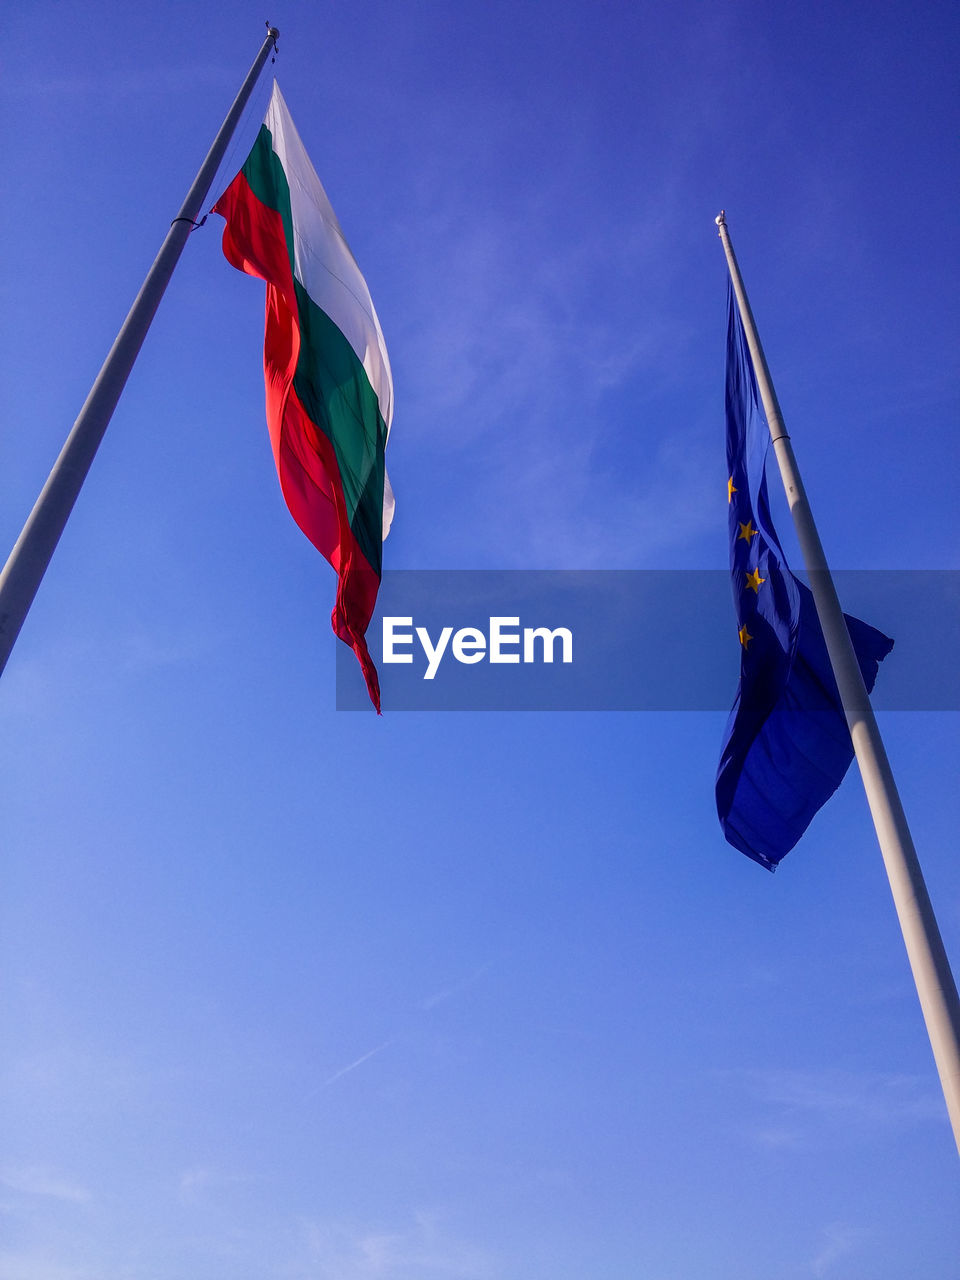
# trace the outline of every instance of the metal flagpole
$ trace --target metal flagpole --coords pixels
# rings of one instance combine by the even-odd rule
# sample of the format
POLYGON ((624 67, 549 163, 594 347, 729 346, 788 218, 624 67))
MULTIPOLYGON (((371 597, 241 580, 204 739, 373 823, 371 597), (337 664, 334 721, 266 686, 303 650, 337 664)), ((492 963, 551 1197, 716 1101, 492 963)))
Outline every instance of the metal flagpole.
POLYGON ((280 32, 268 24, 267 36, 196 177, 119 332, 0 577, 0 673, 3 670, 145 338, 153 318, 245 106, 269 54, 275 46, 280 32))
POLYGON ((722 211, 716 219, 780 470, 810 580, 811 587, 885 865, 957 1145, 960 1150, 960 1001, 895 782, 840 606, 782 416, 722 211))

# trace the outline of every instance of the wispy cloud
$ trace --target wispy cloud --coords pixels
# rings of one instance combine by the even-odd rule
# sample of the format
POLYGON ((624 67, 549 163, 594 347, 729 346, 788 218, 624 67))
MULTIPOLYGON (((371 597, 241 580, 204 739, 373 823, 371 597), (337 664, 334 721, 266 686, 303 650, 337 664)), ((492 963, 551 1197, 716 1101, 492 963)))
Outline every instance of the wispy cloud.
POLYGON ((179 1181, 179 1197, 185 1204, 195 1204, 205 1197, 208 1192, 235 1186, 250 1182, 251 1175, 225 1172, 205 1166, 197 1166, 186 1170, 181 1175, 179 1181))
POLYGON ((93 1280, 95 1272, 86 1268, 80 1268, 59 1262, 43 1254, 11 1251, 1 1251, 0 1256, 0 1280, 93 1280))
POLYGON ((945 1119, 942 1100, 927 1077, 909 1074, 846 1071, 829 1068, 821 1070, 754 1070, 746 1073, 747 1083, 767 1112, 774 1111, 777 1119, 759 1123, 755 1131, 755 1140, 763 1146, 804 1147, 816 1138, 818 1127, 828 1123, 833 1136, 842 1131, 887 1129, 945 1119))
POLYGON ((689 379, 690 350, 699 337, 671 292, 677 249, 654 192, 627 224, 567 228, 548 244, 533 243, 543 213, 538 201, 561 210, 570 198, 562 179, 526 198, 532 207, 485 207, 482 221, 451 202, 394 231, 412 255, 425 235, 432 248, 423 277, 404 290, 404 327, 390 334, 402 404, 402 431, 410 446, 428 445, 432 456, 463 468, 464 484, 456 489, 467 542, 474 540, 466 523, 472 510, 487 555, 505 562, 580 569, 613 563, 627 568, 645 554, 676 553, 678 541, 723 518, 710 504, 711 485, 719 487, 720 454, 697 446, 716 423, 698 422, 696 396, 682 423, 664 408, 672 388, 689 379))
POLYGON ((479 981, 490 969, 493 962, 487 961, 463 978, 433 993, 422 1001, 420 1007, 423 1011, 428 1012, 453 998, 479 981))
MULTIPOLYGON (((479 981, 491 968, 493 961, 487 961, 475 968, 462 978, 434 991, 419 1002, 417 1010, 420 1015, 429 1013, 439 1006, 453 999, 479 981)), ((333 1072, 308 1091, 305 1098, 311 1098, 363 1065, 397 1042, 400 1037, 394 1034, 333 1072)))
POLYGON ((141 98, 152 95, 164 97, 185 92, 195 92, 199 85, 225 85, 233 83, 236 75, 227 68, 209 64, 194 64, 175 67, 146 67, 141 70, 120 69, 94 75, 75 74, 43 78, 7 76, 1 89, 5 97, 22 100, 77 99, 87 97, 125 99, 141 98))
POLYGON ((118 662, 126 674, 138 676, 166 668, 194 663, 212 647, 212 637, 204 637, 197 633, 175 635, 163 633, 161 628, 149 632, 143 629, 129 630, 118 643, 118 662))
POLYGON ((112 658, 111 683, 121 677, 128 681, 139 681, 163 670, 192 667, 217 646, 220 636, 199 624, 172 631, 157 625, 152 632, 132 623, 115 624, 108 619, 81 636, 67 632, 47 636, 31 650, 22 645, 4 674, 4 704, 6 712, 35 721, 49 714, 62 715, 64 700, 79 688, 78 672, 86 678, 97 666, 108 645, 112 658))
POLYGON ((335 1071, 307 1093, 306 1097, 310 1098, 352 1072, 395 1042, 396 1036, 384 1041, 344 1066, 335 1071))
POLYGON ((823 1229, 821 1245, 811 1264, 813 1274, 818 1277, 827 1276, 836 1263, 857 1252, 861 1247, 872 1239, 874 1233, 868 1229, 847 1224, 840 1223, 829 1225, 823 1229))
POLYGON ((754 1133, 753 1138, 759 1146, 775 1150, 796 1150, 803 1149, 807 1144, 803 1132, 797 1129, 784 1126, 759 1127, 754 1133))
MULTIPOLYGON (((682 365, 678 348, 689 336, 675 316, 636 305, 636 281, 652 294, 665 290, 664 267, 657 262, 660 244, 633 233, 625 243, 616 228, 592 234, 588 241, 573 239, 534 254, 525 249, 525 236, 508 216, 487 209, 481 226, 465 210, 453 207, 430 216, 429 238, 433 249, 427 278, 405 293, 404 327, 393 340, 409 358, 405 382, 407 434, 425 433, 437 446, 459 449, 508 421, 517 428, 506 443, 515 444, 533 428, 559 429, 558 415, 572 392, 593 401, 643 370, 659 380, 682 365)), ((420 241, 423 227, 405 233, 420 241)))
POLYGON ((0 1172, 0 1182, 9 1189, 24 1195, 47 1198, 74 1204, 88 1204, 92 1198, 92 1193, 85 1187, 49 1169, 37 1166, 15 1168, 7 1167, 0 1172))
POLYGON ((487 1250, 455 1237, 445 1228, 437 1212, 414 1212, 412 1222, 402 1228, 384 1231, 346 1228, 340 1225, 308 1223, 305 1228, 307 1250, 312 1267, 319 1280, 386 1280, 413 1275, 431 1280, 485 1280, 494 1274, 493 1261, 487 1250))

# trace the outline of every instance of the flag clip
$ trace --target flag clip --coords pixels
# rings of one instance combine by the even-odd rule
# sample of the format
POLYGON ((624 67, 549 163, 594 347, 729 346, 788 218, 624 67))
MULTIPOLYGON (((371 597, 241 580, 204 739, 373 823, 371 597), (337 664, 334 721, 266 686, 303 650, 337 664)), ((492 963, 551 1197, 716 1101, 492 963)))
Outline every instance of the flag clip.
POLYGON ((191 223, 192 230, 196 230, 204 225, 207 219, 206 213, 199 222, 184 216, 179 216, 171 221, 171 226, 180 221, 185 221, 191 223))

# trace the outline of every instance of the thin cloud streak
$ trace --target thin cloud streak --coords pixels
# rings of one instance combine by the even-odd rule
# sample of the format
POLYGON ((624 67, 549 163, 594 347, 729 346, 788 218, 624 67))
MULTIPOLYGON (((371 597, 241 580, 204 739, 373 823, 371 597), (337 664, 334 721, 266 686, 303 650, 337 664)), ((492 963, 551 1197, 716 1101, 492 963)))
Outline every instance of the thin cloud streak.
POLYGON ((420 1007, 423 1011, 427 1012, 446 1002, 478 982, 492 967, 493 961, 487 961, 463 979, 425 998, 421 1003, 420 1007))
POLYGON ((92 1193, 85 1187, 72 1182, 56 1173, 46 1169, 31 1166, 22 1168, 5 1168, 0 1175, 0 1182, 9 1189, 22 1194, 47 1198, 75 1204, 88 1204, 92 1199, 92 1193))
POLYGON ((190 1204, 197 1204, 210 1190, 220 1190, 248 1183, 252 1180, 250 1175, 223 1173, 205 1166, 198 1166, 185 1170, 180 1176, 178 1189, 180 1201, 190 1204))
MULTIPOLYGON (((479 981, 491 968, 493 961, 487 961, 459 981, 437 991, 420 1001, 418 1009, 421 1014, 429 1013, 440 1005, 452 999, 479 981)), ((397 1042, 400 1036, 394 1035, 331 1074, 317 1085, 304 1096, 308 1099, 314 1097, 397 1042)))
POLYGON ((819 1118, 832 1124, 887 1126, 906 1125, 946 1119, 941 1099, 931 1088, 928 1078, 915 1075, 827 1069, 820 1071, 769 1070, 748 1072, 745 1076, 763 1102, 774 1106, 783 1113, 819 1118))
MULTIPOLYGON (((97 1273, 86 1267, 80 1268, 58 1262, 42 1254, 9 1251, 0 1253, 0 1280, 93 1280, 97 1273)), ((102 1273, 97 1280, 103 1280, 102 1273)))
POLYGON ((485 1280, 495 1274, 491 1258, 485 1251, 465 1241, 453 1238, 442 1228, 438 1214, 416 1210, 411 1225, 392 1231, 349 1228, 338 1224, 307 1223, 305 1229, 311 1266, 319 1268, 318 1276, 324 1280, 391 1280, 414 1275, 442 1280, 485 1280))
POLYGON ((335 1072, 316 1086, 313 1090, 309 1091, 306 1097, 311 1098, 351 1072, 396 1042, 396 1036, 389 1039, 362 1055, 358 1058, 335 1072))
POLYGON ((873 1236, 873 1232, 864 1228, 842 1223, 828 1225, 823 1231, 823 1245, 811 1263, 814 1276, 821 1277, 829 1274, 835 1263, 848 1258, 873 1236))
POLYGON ((215 85, 232 84, 237 76, 229 69, 208 64, 195 64, 190 66, 144 69, 140 71, 118 71, 104 75, 51 77, 47 79, 7 79, 2 89, 3 95, 10 99, 48 101, 52 98, 73 99, 87 97, 125 99, 149 95, 166 96, 195 91, 200 84, 215 85))

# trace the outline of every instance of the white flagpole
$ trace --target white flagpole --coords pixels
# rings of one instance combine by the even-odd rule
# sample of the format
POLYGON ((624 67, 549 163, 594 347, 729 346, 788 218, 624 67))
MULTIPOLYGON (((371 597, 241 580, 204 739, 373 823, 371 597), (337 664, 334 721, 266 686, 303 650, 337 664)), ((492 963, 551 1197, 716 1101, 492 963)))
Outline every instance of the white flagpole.
POLYGON ((120 330, 60 454, 0 576, 0 669, 2 673, 140 350, 158 306, 202 206, 238 122, 271 49, 275 49, 279 31, 268 24, 268 34, 195 179, 120 330))
POLYGON ((960 1001, 892 772, 858 664, 787 433, 722 211, 716 219, 780 470, 803 556, 892 892, 957 1145, 960 1151, 960 1001))

